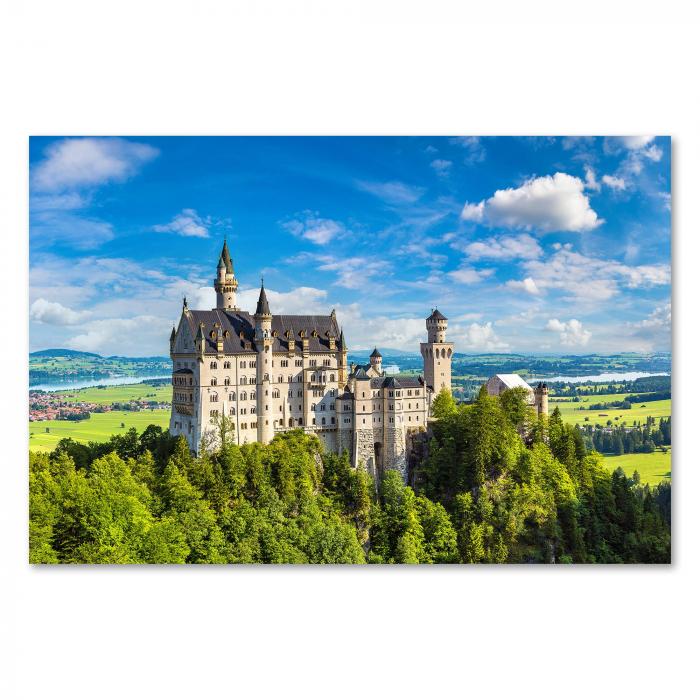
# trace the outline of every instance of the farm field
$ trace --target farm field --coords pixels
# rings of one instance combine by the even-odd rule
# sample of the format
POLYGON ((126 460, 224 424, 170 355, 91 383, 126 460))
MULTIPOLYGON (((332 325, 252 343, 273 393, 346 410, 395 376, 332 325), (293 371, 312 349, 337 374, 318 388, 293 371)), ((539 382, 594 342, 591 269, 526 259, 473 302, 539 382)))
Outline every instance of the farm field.
POLYGON ((39 451, 50 451, 55 448, 60 439, 70 437, 77 441, 86 443, 90 441, 105 442, 114 434, 124 434, 131 426, 142 432, 149 424, 155 424, 167 429, 169 423, 170 411, 165 409, 137 411, 114 411, 106 413, 93 413, 89 419, 82 421, 53 420, 49 421, 29 422, 29 444, 30 450, 39 451), (120 427, 123 422, 125 427, 120 427), (50 432, 45 432, 48 427, 50 432))
POLYGON ((612 420, 614 425, 619 425, 625 422, 630 426, 635 421, 645 422, 648 416, 656 418, 667 417, 671 415, 671 399, 652 401, 641 403, 634 403, 630 409, 615 408, 596 410, 580 410, 580 408, 593 404, 624 400, 624 395, 618 394, 601 394, 595 396, 583 398, 580 402, 566 401, 550 401, 549 406, 550 414, 555 407, 559 407, 563 420, 567 423, 574 424, 578 423, 582 425, 586 422, 592 425, 606 425, 608 420, 612 420), (589 420, 585 421, 586 416, 589 420))
POLYGON ((612 471, 620 466, 630 478, 636 469, 640 474, 642 483, 657 484, 664 479, 671 479, 671 448, 665 454, 659 449, 652 453, 639 453, 619 455, 604 455, 603 460, 605 467, 612 471))
POLYGON ((171 384, 155 386, 137 383, 114 386, 107 386, 103 388, 93 387, 73 390, 68 393, 62 394, 66 401, 87 402, 108 405, 114 402, 128 402, 132 400, 138 400, 164 402, 171 402, 172 390, 171 384))

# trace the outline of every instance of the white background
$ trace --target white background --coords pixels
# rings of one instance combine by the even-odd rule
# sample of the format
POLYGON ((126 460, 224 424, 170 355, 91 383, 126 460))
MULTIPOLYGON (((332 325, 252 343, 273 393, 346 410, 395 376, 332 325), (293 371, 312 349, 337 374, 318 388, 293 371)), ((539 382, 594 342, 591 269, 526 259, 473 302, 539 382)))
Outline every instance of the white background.
POLYGON ((4 698, 198 698, 221 697, 328 698, 386 697, 687 698, 697 693, 698 549, 697 364, 699 144, 698 73, 698 23, 687 2, 491 2, 285 2, 94 2, 2 2, 0 20, 0 201, 2 346, 2 427, 0 509, 2 591, 0 692, 4 698), (616 134, 672 134, 674 141, 674 563, 671 567, 239 568, 40 568, 26 565, 27 452, 27 143, 32 134, 616 134))

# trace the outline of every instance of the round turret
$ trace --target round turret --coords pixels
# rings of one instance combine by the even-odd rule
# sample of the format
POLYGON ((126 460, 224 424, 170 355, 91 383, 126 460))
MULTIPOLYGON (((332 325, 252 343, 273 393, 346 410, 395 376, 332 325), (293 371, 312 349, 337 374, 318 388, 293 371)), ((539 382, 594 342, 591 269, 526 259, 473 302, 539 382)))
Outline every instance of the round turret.
POLYGON ((448 323, 448 319, 436 308, 426 320, 426 326, 428 333, 428 342, 433 343, 437 342, 441 343, 445 342, 446 334, 448 323))
POLYGON ((382 370, 382 356, 376 347, 373 351, 370 356, 370 364, 377 372, 381 374, 382 370))

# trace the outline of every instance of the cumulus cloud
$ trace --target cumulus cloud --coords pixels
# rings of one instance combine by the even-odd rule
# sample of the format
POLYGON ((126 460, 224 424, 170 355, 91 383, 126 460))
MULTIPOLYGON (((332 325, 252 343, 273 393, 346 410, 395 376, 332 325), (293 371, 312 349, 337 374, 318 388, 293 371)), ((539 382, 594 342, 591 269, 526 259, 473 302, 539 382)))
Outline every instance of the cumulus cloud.
POLYGON ((70 338, 67 342, 69 347, 73 349, 98 353, 105 355, 117 354, 128 356, 142 356, 151 354, 156 349, 157 354, 166 354, 167 340, 172 323, 166 318, 149 315, 141 315, 130 318, 110 318, 95 320, 89 323, 84 331, 70 338))
POLYGON ((556 231, 566 231, 581 232, 592 230, 603 222, 591 208, 588 197, 584 193, 584 183, 581 179, 559 172, 552 176, 537 177, 529 180, 520 187, 496 191, 493 196, 478 203, 466 203, 461 214, 464 220, 482 223, 490 227, 501 226, 508 228, 531 230, 544 233, 556 231))
POLYGON ((449 173, 453 164, 452 161, 443 159, 434 159, 430 164, 431 166, 439 176, 447 176, 449 173))
POLYGON ((631 150, 637 150, 642 149, 652 142, 656 138, 652 135, 635 135, 631 136, 627 136, 611 137, 621 144, 625 148, 631 150))
POLYGON ((475 322, 465 326, 455 326, 450 332, 450 338, 453 339, 459 350, 490 351, 504 350, 509 348, 509 344, 500 339, 496 333, 491 322, 480 324, 475 322))
POLYGON ((386 260, 368 258, 364 256, 355 256, 341 257, 325 254, 303 253, 288 259, 288 263, 307 265, 314 262, 318 270, 334 273, 334 285, 350 289, 366 289, 371 280, 381 276, 385 276, 390 273, 390 267, 386 260))
POLYGON ((581 322, 577 319, 573 319, 563 322, 557 319, 550 319, 544 328, 548 331, 559 333, 559 338, 562 345, 571 347, 576 346, 583 346, 587 345, 592 335, 590 331, 585 330, 581 322))
POLYGON ((523 280, 511 280, 506 283, 507 287, 518 290, 522 290, 531 295, 539 295, 540 291, 535 282, 531 277, 528 277, 523 280))
MULTIPOLYGON (((562 292, 564 300, 580 303, 596 303, 606 301, 619 293, 620 287, 632 288, 662 286, 671 283, 671 269, 669 264, 631 266, 612 260, 583 255, 574 251, 571 244, 554 244, 554 253, 547 259, 522 261, 521 265, 526 278, 530 278, 541 294, 553 289, 562 292)), ((510 281, 507 285, 516 288, 525 288, 525 281, 510 281)))
POLYGON ((90 311, 76 311, 57 302, 51 302, 43 298, 38 298, 32 304, 30 308, 30 319, 45 324, 61 326, 68 326, 78 324, 91 316, 90 311))
POLYGON ((455 246, 464 251, 470 260, 490 259, 495 260, 535 259, 541 256, 543 251, 536 239, 527 233, 522 235, 493 237, 483 240, 470 243, 465 246, 455 246))
POLYGON ((211 217, 201 217, 195 209, 187 208, 178 213, 168 224, 157 225, 153 226, 153 230, 157 232, 174 233, 181 236, 206 238, 209 237, 209 228, 212 223, 211 217))
POLYGON ((105 183, 123 181, 134 175, 142 166, 157 157, 159 151, 150 145, 119 138, 68 138, 53 143, 45 150, 45 159, 32 169, 32 183, 35 191, 52 192, 100 185, 105 183))
POLYGON ((296 236, 310 241, 318 245, 324 245, 346 233, 346 229, 340 222, 329 219, 321 218, 318 212, 313 212, 308 210, 296 215, 292 219, 281 223, 282 228, 296 236))
POLYGON ((397 205, 413 204, 424 195, 425 188, 406 184, 398 181, 379 182, 361 181, 357 181, 356 185, 359 190, 369 193, 385 201, 390 204, 397 205))
POLYGON ((672 320, 671 307, 671 303, 666 303, 655 308, 649 317, 639 322, 631 324, 635 328, 645 329, 664 330, 670 333, 672 320))
POLYGON ((494 271, 493 269, 478 269, 468 266, 464 266, 448 273, 448 276, 456 282, 469 285, 477 283, 492 275, 494 271))

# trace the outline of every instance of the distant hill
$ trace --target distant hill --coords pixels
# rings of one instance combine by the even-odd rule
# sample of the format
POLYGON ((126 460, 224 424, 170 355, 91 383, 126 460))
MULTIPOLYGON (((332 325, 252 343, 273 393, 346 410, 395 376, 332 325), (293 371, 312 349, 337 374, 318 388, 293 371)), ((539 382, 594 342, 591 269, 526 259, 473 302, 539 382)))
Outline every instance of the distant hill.
POLYGON ((163 356, 130 357, 122 356, 103 356, 96 353, 58 348, 60 349, 47 349, 29 353, 29 357, 46 357, 89 358, 133 362, 169 362, 170 358, 163 356))
POLYGON ((66 349, 47 349, 29 353, 29 357, 85 357, 100 358, 103 357, 95 353, 74 350, 66 349))

